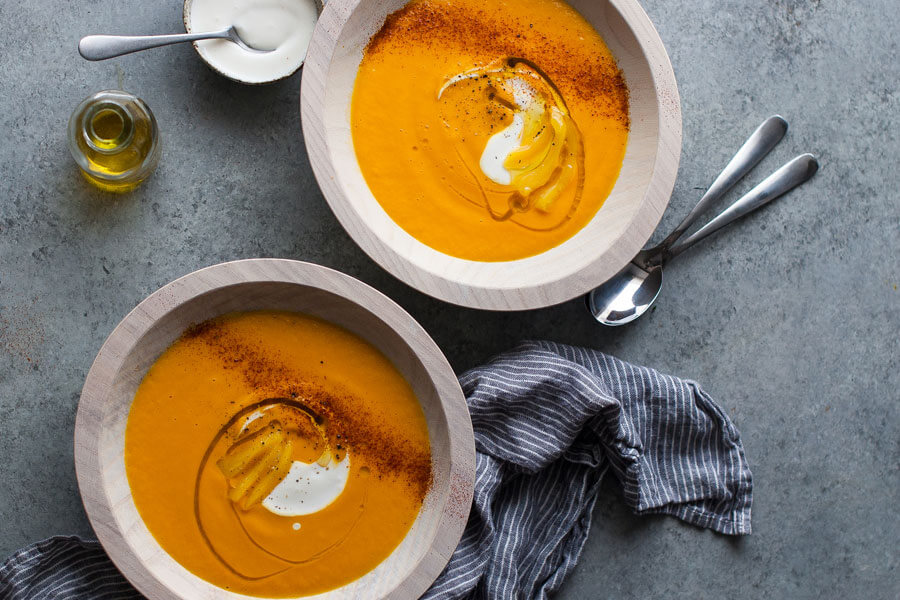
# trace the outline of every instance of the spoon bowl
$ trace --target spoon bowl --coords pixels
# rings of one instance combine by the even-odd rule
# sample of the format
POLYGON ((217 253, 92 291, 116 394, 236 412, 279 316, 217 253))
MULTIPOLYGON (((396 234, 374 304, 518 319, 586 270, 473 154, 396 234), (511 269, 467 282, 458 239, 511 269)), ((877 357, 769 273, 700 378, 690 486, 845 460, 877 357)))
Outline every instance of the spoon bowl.
POLYGON ((586 297, 588 309, 597 321, 608 326, 623 325, 635 320, 647 311, 659 294, 662 285, 663 271, 661 266, 654 266, 646 270, 632 261, 621 271, 605 283, 591 291, 586 297))
POLYGON ((275 48, 259 48, 253 47, 246 43, 240 36, 238 31, 234 25, 232 25, 227 29, 228 39, 245 50, 258 53, 267 53, 273 51, 275 48))

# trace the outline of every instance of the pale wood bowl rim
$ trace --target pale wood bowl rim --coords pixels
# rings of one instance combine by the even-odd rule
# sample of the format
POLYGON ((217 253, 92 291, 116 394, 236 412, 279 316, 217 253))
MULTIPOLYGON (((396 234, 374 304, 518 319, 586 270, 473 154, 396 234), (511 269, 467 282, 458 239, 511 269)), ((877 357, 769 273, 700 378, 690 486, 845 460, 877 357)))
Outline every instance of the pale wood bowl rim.
MULTIPOLYGON (((406 345, 439 398, 439 410, 446 420, 449 445, 446 453, 449 468, 442 494, 446 501, 436 512, 439 517, 428 545, 402 580, 389 582, 391 589, 379 598, 414 599, 427 589, 443 568, 461 538, 471 505, 474 487, 475 447, 471 421, 460 385, 447 359, 424 329, 398 305, 375 289, 348 275, 315 264, 285 259, 247 259, 218 264, 192 272, 162 287, 147 297, 118 324, 101 347, 87 375, 78 406, 74 432, 74 459, 80 494, 89 520, 104 549, 120 571, 140 592, 152 600, 194 599, 174 589, 156 576, 127 540, 114 514, 102 469, 100 449, 103 426, 97 416, 104 414, 104 404, 112 401, 113 385, 129 355, 160 319, 206 294, 232 286, 259 283, 293 284, 338 296, 354 304, 382 325, 390 328, 406 345)), ((152 543, 149 548, 184 572, 178 576, 190 578, 205 598, 248 599, 252 597, 231 593, 204 581, 181 567, 148 535, 152 543)), ((305 599, 340 599, 351 597, 339 589, 305 599)), ((208 318, 219 314, 214 306, 208 318)), ((133 505, 129 491, 126 499, 133 505)))
POLYGON ((345 124, 329 122, 326 116, 329 79, 335 56, 347 56, 348 49, 340 43, 344 26, 361 6, 381 6, 365 0, 329 0, 321 14, 310 44, 302 78, 301 109, 304 137, 310 162, 324 196, 340 223, 359 246, 377 263, 400 280, 428 295, 457 305, 490 310, 522 310, 540 308, 560 303, 584 294, 613 276, 631 260, 650 238, 668 204, 677 174, 682 138, 680 101, 673 69, 663 44, 651 21, 637 0, 603 0, 604 4, 616 11, 633 34, 652 76, 658 122, 655 160, 649 182, 631 221, 609 248, 587 263, 579 262, 580 268, 562 264, 557 271, 548 268, 542 283, 534 284, 503 277, 501 270, 488 271, 474 283, 471 274, 494 265, 520 265, 519 274, 531 269, 534 257, 505 263, 481 263, 448 257, 419 243, 391 221, 393 228, 376 232, 366 218, 359 213, 340 182, 342 168, 336 166, 329 140, 333 130, 345 131, 345 124), (403 242, 403 252, 384 240, 406 235, 411 240, 403 242), (429 252, 440 256, 441 267, 429 264, 429 252))

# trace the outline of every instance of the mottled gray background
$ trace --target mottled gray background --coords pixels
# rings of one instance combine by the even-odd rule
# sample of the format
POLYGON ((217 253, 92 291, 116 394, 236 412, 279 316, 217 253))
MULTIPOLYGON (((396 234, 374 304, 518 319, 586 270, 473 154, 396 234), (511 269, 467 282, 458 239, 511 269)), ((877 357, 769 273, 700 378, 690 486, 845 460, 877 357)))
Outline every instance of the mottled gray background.
POLYGON ((60 533, 92 534, 78 496, 72 457, 72 429, 80 388, 93 356, 116 323, 145 296, 172 279, 205 265, 245 257, 291 257, 335 267, 374 285, 401 303, 429 330, 459 372, 526 338, 545 338, 603 349, 623 358, 698 380, 726 409, 742 432, 754 476, 753 536, 735 541, 668 518, 631 516, 611 480, 602 492, 585 554, 559 598, 899 598, 898 384, 900 380, 900 220, 898 6, 896 0, 644 1, 670 53, 680 87, 684 117, 684 145, 678 182, 661 230, 672 229, 743 140, 764 117, 778 111, 792 124, 787 138, 749 179, 757 181, 798 152, 813 151, 823 168, 812 182, 686 255, 667 270, 665 288, 653 313, 625 329, 604 329, 591 322, 580 299, 542 311, 498 314, 456 308, 419 294, 380 270, 344 233, 319 193, 306 158, 298 111, 299 76, 268 87, 242 87, 211 73, 187 45, 167 48, 100 63, 83 62, 74 51, 78 36, 99 32, 169 32, 181 28, 179 3, 136 0, 0 0, 0 390, 0 557, 29 542, 60 533), (114 198, 95 191, 80 178, 65 145, 65 124, 74 105, 93 91, 120 86, 146 99, 159 120, 165 150, 157 173, 134 194, 114 198))

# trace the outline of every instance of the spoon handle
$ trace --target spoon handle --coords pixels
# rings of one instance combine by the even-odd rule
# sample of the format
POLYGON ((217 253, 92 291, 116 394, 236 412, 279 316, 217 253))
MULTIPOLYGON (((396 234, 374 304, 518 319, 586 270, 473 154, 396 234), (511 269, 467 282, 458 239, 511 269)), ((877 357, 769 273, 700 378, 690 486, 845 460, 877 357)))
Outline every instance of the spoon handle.
POLYGON ((756 166, 781 140, 787 132, 788 125, 785 119, 778 115, 773 115, 764 121, 750 136, 715 180, 697 204, 671 234, 653 249, 646 252, 650 254, 665 254, 667 250, 697 219, 704 212, 756 166))
POLYGON ((164 35, 131 36, 117 35, 91 35, 82 38, 78 45, 79 52, 83 58, 93 61, 103 60, 143 50, 178 43, 206 39, 229 38, 229 30, 225 30, 217 32, 164 35))
POLYGON ((667 256, 673 257, 732 222, 774 200, 810 179, 818 171, 818 162, 812 154, 804 154, 795 158, 768 177, 704 226, 669 249, 667 256))

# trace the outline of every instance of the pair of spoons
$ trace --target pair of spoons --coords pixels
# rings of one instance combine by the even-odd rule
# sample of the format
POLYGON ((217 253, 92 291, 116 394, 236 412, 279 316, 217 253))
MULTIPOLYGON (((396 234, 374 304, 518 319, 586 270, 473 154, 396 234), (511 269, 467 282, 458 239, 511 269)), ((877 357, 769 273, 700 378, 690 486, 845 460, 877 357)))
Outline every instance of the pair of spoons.
POLYGON ((710 206, 718 200, 759 163, 781 140, 787 132, 788 124, 782 117, 775 115, 765 120, 752 134, 716 179, 694 208, 667 238, 655 247, 643 250, 622 270, 606 282, 589 293, 586 298, 588 308, 597 321, 607 326, 620 326, 635 320, 647 311, 660 292, 663 276, 663 266, 671 259, 718 230, 786 193, 810 179, 818 169, 818 162, 812 154, 805 154, 798 156, 780 168, 697 231, 682 239, 683 235, 710 206))

